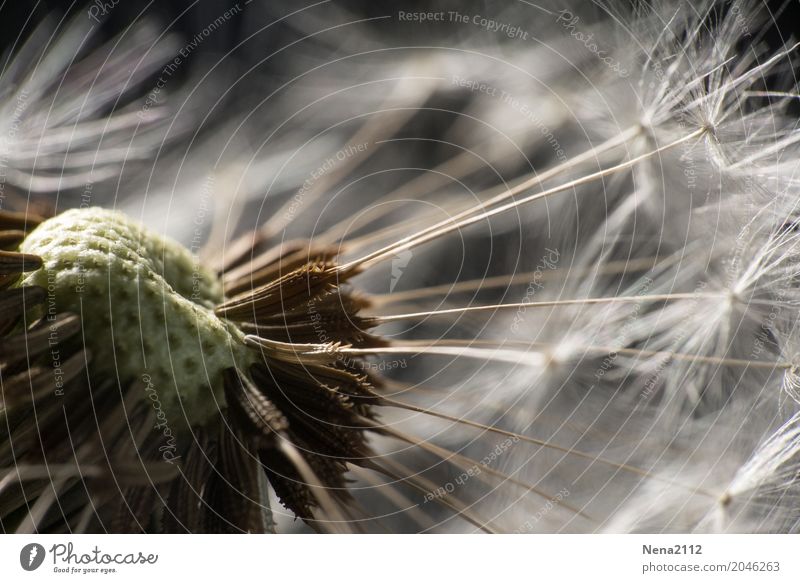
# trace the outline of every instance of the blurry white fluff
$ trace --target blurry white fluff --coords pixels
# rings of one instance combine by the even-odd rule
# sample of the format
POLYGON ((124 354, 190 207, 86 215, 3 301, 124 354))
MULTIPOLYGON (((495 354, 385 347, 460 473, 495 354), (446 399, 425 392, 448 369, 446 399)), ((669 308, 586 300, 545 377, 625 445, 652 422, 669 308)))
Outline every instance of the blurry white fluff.
MULTIPOLYGON (((490 349, 485 363, 454 361, 407 374, 406 378, 447 388, 416 403, 528 437, 494 460, 492 467, 538 488, 536 493, 499 487, 488 498, 476 493, 484 485, 472 480, 459 491, 475 490, 476 508, 503 529, 520 532, 583 531, 796 531, 800 526, 797 500, 800 463, 796 374, 800 232, 796 207, 800 196, 797 117, 786 109, 797 97, 797 86, 786 86, 793 47, 769 54, 754 33, 764 29, 765 12, 754 2, 710 3, 664 3, 654 12, 631 14, 609 8, 624 20, 625 27, 606 20, 592 28, 631 76, 620 77, 597 60, 580 61, 571 72, 554 54, 545 67, 541 50, 503 46, 509 61, 536 53, 533 67, 559 72, 550 87, 557 97, 540 105, 570 161, 588 150, 587 160, 550 174, 561 162, 553 158, 517 183, 540 174, 548 179, 518 193, 517 198, 610 168, 608 172, 519 210, 522 220, 512 213, 481 223, 495 233, 519 230, 523 239, 504 255, 517 281, 501 287, 503 303, 524 302, 515 312, 470 313, 445 321, 435 318, 407 330, 407 338, 466 339, 471 347, 527 348, 530 366, 493 362, 490 349), (555 100, 570 114, 552 116, 555 100)), ((460 431, 456 422, 439 420, 430 425, 429 438, 478 461, 503 438, 492 432, 460 431)), ((509 104, 475 95, 474 111, 495 122, 509 115, 509 104)), ((462 66, 476 82, 503 88, 506 80, 462 55, 462 66)), ((483 304, 475 293, 429 297, 428 308, 483 304)), ((419 251, 432 259, 455 252, 451 242, 419 251)), ((419 430, 423 415, 412 415, 405 422, 419 430)), ((416 271, 425 284, 434 280, 430 272, 416 271)), ((534 134, 544 152, 553 146, 534 134)), ((465 229, 462 237, 481 237, 465 229)))
POLYGON ((142 91, 142 83, 172 56, 176 47, 171 37, 160 34, 153 23, 145 21, 137 23, 99 47, 94 40, 98 28, 83 12, 70 18, 51 18, 38 25, 20 47, 12 47, 14 54, 0 76, 0 136, 0 158, 3 162, 5 182, 24 192, 44 192, 79 188, 91 191, 94 185, 116 176, 125 163, 148 158, 165 137, 163 127, 168 114, 157 102, 143 108, 143 99, 132 105, 129 101, 142 91))
MULTIPOLYGON (((668 151, 636 163, 628 174, 614 173, 617 181, 580 188, 578 205, 593 208, 600 221, 563 234, 560 244, 572 250, 563 276, 537 296, 537 300, 619 297, 619 302, 526 310, 527 333, 556 348, 551 371, 531 384, 519 373, 523 399, 533 405, 522 417, 539 412, 554 420, 540 430, 541 439, 590 453, 603 461, 524 450, 504 460, 506 472, 520 467, 528 480, 542 479, 550 491, 569 488, 570 500, 596 521, 563 520, 561 515, 536 522, 530 530, 683 531, 796 531, 800 514, 797 503, 800 460, 795 382, 798 263, 798 134, 796 118, 785 109, 797 97, 794 85, 771 93, 765 88, 785 80, 792 48, 770 55, 745 31, 761 31, 763 15, 752 2, 700 4, 672 3, 629 22, 634 39, 622 40, 615 55, 635 75, 623 80, 589 70, 598 99, 586 100, 591 109, 578 109, 576 122, 591 128, 605 127, 606 139, 630 127, 639 128, 626 141, 627 151, 603 167, 668 146, 668 151)), ((508 420, 508 429, 536 432, 517 413, 508 420)))

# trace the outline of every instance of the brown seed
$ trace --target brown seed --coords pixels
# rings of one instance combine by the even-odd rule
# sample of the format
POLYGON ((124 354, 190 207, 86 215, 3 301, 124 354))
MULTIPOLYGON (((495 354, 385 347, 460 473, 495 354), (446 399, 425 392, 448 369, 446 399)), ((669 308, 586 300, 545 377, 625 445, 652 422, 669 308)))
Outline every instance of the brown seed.
POLYGON ((6 251, 0 251, 0 275, 6 275, 32 271, 40 268, 43 262, 41 257, 36 255, 6 251))

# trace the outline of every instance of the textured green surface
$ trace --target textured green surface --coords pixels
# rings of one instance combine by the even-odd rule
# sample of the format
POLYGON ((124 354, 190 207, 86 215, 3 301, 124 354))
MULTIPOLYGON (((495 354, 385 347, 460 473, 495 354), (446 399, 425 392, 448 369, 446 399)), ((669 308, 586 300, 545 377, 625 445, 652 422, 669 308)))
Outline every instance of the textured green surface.
POLYGON ((236 362, 245 366, 251 353, 243 346, 241 333, 232 325, 216 317, 210 308, 222 298, 221 285, 215 276, 198 265, 189 251, 179 244, 155 234, 120 213, 97 208, 69 210, 41 224, 24 241, 21 251, 40 255, 44 260, 43 268, 28 275, 22 285, 39 285, 48 289, 47 313, 71 311, 81 315, 85 340, 94 357, 90 369, 94 379, 109 375, 124 383, 137 382, 142 388, 142 397, 147 399, 144 378, 148 379, 159 399, 169 423, 178 426, 203 424, 224 404, 221 373, 236 362))

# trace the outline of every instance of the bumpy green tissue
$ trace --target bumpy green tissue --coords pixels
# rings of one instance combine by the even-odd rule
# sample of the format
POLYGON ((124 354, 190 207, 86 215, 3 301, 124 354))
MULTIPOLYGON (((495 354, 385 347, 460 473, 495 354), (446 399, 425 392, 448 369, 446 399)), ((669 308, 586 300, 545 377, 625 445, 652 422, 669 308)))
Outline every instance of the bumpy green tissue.
POLYGON ((70 310, 82 317, 84 342, 94 355, 90 369, 94 379, 111 376, 127 386, 141 387, 143 398, 157 396, 169 423, 178 426, 203 424, 223 406, 222 371, 235 363, 245 367, 251 357, 237 328, 213 315, 212 307, 222 299, 222 286, 213 274, 199 265, 193 255, 181 245, 154 233, 120 213, 98 208, 87 208, 67 211, 42 223, 24 241, 20 250, 42 256, 44 268, 27 275, 21 284, 41 286, 49 290, 45 308, 49 315, 70 310))

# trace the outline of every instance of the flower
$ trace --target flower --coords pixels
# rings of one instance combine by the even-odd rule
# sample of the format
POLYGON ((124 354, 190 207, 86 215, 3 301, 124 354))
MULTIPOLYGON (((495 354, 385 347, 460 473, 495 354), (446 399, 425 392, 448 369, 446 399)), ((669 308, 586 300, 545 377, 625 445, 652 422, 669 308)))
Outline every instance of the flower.
MULTIPOLYGON (((0 371, 3 422, 0 456, 0 520, 5 531, 268 532, 283 520, 270 495, 316 531, 379 530, 592 531, 797 531, 798 462, 797 337, 797 169, 796 86, 785 83, 795 46, 768 51, 750 38, 768 15, 753 2, 706 2, 673 2, 633 12, 606 6, 610 18, 593 21, 580 5, 532 20, 524 11, 507 13, 526 25, 500 45, 507 56, 447 46, 402 58, 389 49, 357 54, 315 66, 286 61, 299 83, 269 102, 272 116, 256 125, 258 106, 230 123, 247 138, 212 136, 186 155, 190 187, 167 159, 169 207, 183 214, 196 203, 212 223, 209 234, 194 228, 191 249, 162 235, 151 210, 142 219, 99 207, 72 209, 45 218, 28 211, 0 213, 2 255, 0 371), (445 139, 416 136, 434 114, 453 118, 445 139), (209 166, 213 181, 198 199, 196 169, 209 166), (233 161, 209 154, 219 142, 231 147, 233 161), (437 100, 459 102, 453 111, 431 105, 437 100), (269 136, 254 155, 249 139, 269 136)), ((342 48, 383 42, 351 32, 342 48)), ((102 132, 81 144, 99 152, 102 132)), ((123 195, 142 181, 118 180, 123 195)), ((487 18, 486 34, 505 23, 487 18)), ((124 161, 111 153, 108 168, 124 161)))

